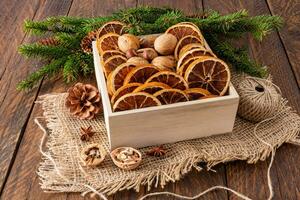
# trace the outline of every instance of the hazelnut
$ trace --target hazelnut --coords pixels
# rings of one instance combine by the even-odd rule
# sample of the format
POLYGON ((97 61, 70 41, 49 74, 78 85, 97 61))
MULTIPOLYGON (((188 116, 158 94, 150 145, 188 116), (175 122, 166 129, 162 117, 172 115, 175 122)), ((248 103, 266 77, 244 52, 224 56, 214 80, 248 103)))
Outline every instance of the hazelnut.
POLYGON ((118 46, 121 51, 125 53, 130 49, 135 49, 136 51, 139 47, 140 46, 139 39, 135 36, 131 34, 126 34, 119 36, 118 41, 118 46))
POLYGON ((149 62, 145 59, 141 57, 139 57, 135 56, 137 57, 132 57, 127 60, 127 62, 137 65, 149 64, 149 62))
POLYGON ((158 56, 157 52, 152 48, 145 48, 137 50, 138 57, 139 56, 145 58, 145 59, 150 61, 154 59, 154 58, 158 56))
POLYGON ((163 34, 158 37, 157 38, 154 43, 154 47, 157 52, 162 55, 168 55, 173 54, 175 48, 177 43, 177 39, 174 35, 166 33, 164 34, 163 34))
POLYGON ((151 34, 153 35, 149 35, 141 36, 140 41, 140 46, 143 48, 153 48, 154 46, 154 42, 155 40, 158 36, 158 34, 151 34))
POLYGON ((159 56, 155 58, 154 58, 151 63, 156 66, 162 69, 169 69, 174 70, 172 69, 176 66, 176 62, 174 56, 159 56))
POLYGON ((135 49, 132 48, 132 49, 127 50, 126 55, 126 56, 128 59, 132 57, 134 57, 138 55, 135 49))

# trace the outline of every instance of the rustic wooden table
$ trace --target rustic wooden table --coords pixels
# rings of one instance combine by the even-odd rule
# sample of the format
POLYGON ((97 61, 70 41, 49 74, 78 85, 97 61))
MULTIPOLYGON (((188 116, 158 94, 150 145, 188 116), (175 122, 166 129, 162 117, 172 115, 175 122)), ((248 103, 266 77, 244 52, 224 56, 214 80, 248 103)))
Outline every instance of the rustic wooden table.
MULTIPOLYGON (((34 37, 29 37, 22 29, 24 19, 40 20, 48 16, 58 15, 81 16, 89 17, 109 14, 115 10, 143 5, 160 6, 168 6, 178 8, 189 14, 208 9, 214 9, 223 13, 227 13, 246 8, 253 15, 264 14, 281 15, 285 20, 285 27, 279 32, 273 33, 261 43, 256 42, 250 37, 245 40, 249 47, 249 52, 254 59, 268 66, 276 84, 281 88, 284 96, 288 99, 291 106, 300 114, 300 95, 299 91, 300 81, 300 2, 296 0, 255 0, 251 1, 241 0, 178 0, 174 1, 168 0, 113 0, 95 0, 91 1, 77 0, 1 0, 0 5, 0 112, 2 116, 0 122, 0 199, 81 199, 80 195, 67 193, 57 194, 45 193, 40 189, 39 180, 35 172, 38 166, 40 159, 38 148, 42 133, 33 122, 34 117, 42 115, 42 110, 33 103, 39 95, 54 92, 64 92, 69 86, 63 84, 61 79, 42 80, 37 87, 28 93, 16 91, 16 84, 39 66, 39 62, 26 60, 17 53, 17 48, 20 44, 34 41, 34 37)), ((224 185, 232 188, 254 199, 266 199, 268 195, 267 180, 267 168, 268 162, 259 162, 253 166, 243 161, 237 161, 224 164, 220 164, 214 168, 216 172, 211 171, 198 173, 194 171, 178 182, 168 184, 165 190, 187 195, 194 195, 214 185, 224 185)), ((284 144, 277 152, 271 172, 275 195, 275 199, 300 199, 300 148, 289 144, 284 144)), ((144 187, 140 192, 128 191, 120 192, 109 199, 136 199, 147 193, 144 187)), ((236 195, 223 191, 213 191, 201 199, 237 199, 236 195)), ((157 199, 175 199, 164 196, 157 199)), ((161 191, 161 189, 155 189, 152 191, 161 191)))

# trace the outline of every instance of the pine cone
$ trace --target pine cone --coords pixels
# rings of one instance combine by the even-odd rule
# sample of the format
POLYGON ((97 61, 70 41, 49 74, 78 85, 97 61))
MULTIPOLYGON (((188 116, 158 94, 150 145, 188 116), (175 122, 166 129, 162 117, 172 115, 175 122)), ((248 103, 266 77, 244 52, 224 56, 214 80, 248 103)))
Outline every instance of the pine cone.
POLYGON ((76 116, 81 119, 92 119, 98 114, 103 111, 102 110, 101 99, 99 92, 97 88, 89 84, 77 83, 72 87, 68 89, 68 95, 66 99, 66 107, 69 108, 71 114, 75 115, 76 116))
POLYGON ((38 41, 38 45, 39 44, 47 46, 57 46, 59 44, 58 40, 52 37, 48 37, 50 38, 40 39, 42 40, 38 41))
POLYGON ((92 41, 94 41, 96 39, 97 35, 97 30, 89 32, 87 36, 84 37, 81 41, 81 49, 86 53, 91 53, 92 51, 92 41))

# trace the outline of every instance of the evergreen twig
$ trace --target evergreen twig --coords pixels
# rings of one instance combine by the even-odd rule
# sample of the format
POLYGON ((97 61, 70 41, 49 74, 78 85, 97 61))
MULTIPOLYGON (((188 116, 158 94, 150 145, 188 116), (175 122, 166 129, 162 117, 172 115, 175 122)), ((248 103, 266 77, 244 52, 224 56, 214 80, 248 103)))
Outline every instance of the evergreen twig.
POLYGON ((62 66, 65 62, 66 61, 66 57, 62 57, 55 60, 52 60, 49 64, 45 65, 38 70, 29 75, 27 78, 19 83, 18 82, 17 89, 19 90, 23 90, 30 89, 35 86, 38 82, 40 80, 45 76, 49 76, 48 77, 52 76, 56 74, 60 71, 62 66))
POLYGON ((36 82, 44 76, 58 73, 62 71, 64 79, 68 81, 76 80, 79 75, 88 75, 94 71, 92 55, 86 54, 81 50, 80 43, 82 38, 89 32, 97 29, 108 21, 115 20, 121 21, 128 25, 126 31, 136 35, 141 35, 164 32, 169 27, 179 22, 188 21, 195 23, 203 32, 208 42, 212 48, 220 58, 225 60, 233 65, 238 71, 242 71, 254 76, 264 77, 267 72, 265 68, 250 59, 247 54, 243 49, 236 49, 227 42, 228 38, 235 37, 240 37, 247 33, 251 33, 255 39, 260 40, 272 31, 277 30, 282 26, 283 22, 281 17, 264 15, 249 17, 247 11, 243 10, 226 15, 221 15, 215 11, 211 11, 190 16, 185 16, 181 11, 168 8, 137 7, 118 11, 110 16, 89 18, 70 17, 66 16, 50 17, 40 21, 33 21, 27 20, 24 25, 25 31, 39 35, 47 34, 47 37, 53 37, 58 41, 58 45, 54 46, 48 46, 37 43, 23 45, 19 48, 19 52, 27 57, 51 58, 51 62, 32 74, 18 85, 18 89, 25 89, 33 87, 36 82))
POLYGON ((59 58, 65 55, 71 54, 73 52, 68 49, 61 46, 48 46, 35 43, 31 44, 25 44, 20 46, 19 49, 19 53, 27 57, 31 57, 36 58, 38 57, 43 58, 59 58))

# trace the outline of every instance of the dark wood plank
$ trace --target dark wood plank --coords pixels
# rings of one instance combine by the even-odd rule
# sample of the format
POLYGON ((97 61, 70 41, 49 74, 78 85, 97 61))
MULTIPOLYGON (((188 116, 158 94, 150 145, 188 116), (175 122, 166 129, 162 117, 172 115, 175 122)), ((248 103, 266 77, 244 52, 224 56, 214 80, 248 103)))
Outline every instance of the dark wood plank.
POLYGON ((276 0, 267 0, 270 10, 273 15, 278 15, 283 17, 285 21, 285 26, 278 32, 285 48, 290 63, 292 67, 299 86, 300 88, 300 69, 299 65, 300 61, 300 28, 299 30, 300 22, 300 16, 299 12, 300 8, 300 2, 295 0, 284 1, 276 0))
MULTIPOLYGON (((273 33, 261 43, 255 41, 250 37, 246 38, 246 44, 249 44, 249 50, 253 58, 266 65, 269 66, 270 71, 274 78, 274 82, 281 88, 285 97, 289 100, 291 105, 299 112, 300 109, 299 102, 300 97, 296 81, 294 77, 292 69, 283 47, 277 34, 278 33, 273 33)), ((265 199, 269 194, 267 186, 267 162, 259 162, 255 165, 250 165, 245 162, 239 161, 227 164, 227 178, 228 186, 249 196, 254 199, 265 199)), ((280 179, 280 173, 286 172, 286 168, 288 165, 292 172, 297 172, 297 165, 291 157, 299 152, 294 148, 289 151, 285 144, 276 155, 274 164, 271 173, 275 194, 274 199, 286 199, 283 193, 296 194, 292 192, 297 190, 298 179, 294 177, 292 173, 288 175, 285 173, 280 179), (283 160, 287 166, 283 166, 283 160), (281 185, 287 185, 290 187, 284 187, 281 185), (281 179, 285 176, 285 180, 281 179)), ((204 1, 205 9, 215 9, 225 13, 232 12, 243 8, 248 9, 251 15, 266 14, 270 14, 267 6, 264 1, 243 1, 233 0, 231 1, 221 1, 217 2, 209 1, 204 1)), ((237 199, 237 197, 231 194, 229 199, 237 199)))
MULTIPOLYGON (((15 160, 11 159, 15 156, 15 147, 17 151, 21 140, 32 109, 33 103, 39 90, 35 89, 27 93, 16 91, 16 84, 21 80, 25 78, 27 74, 36 69, 36 66, 42 63, 37 61, 26 60, 17 53, 17 47, 21 42, 26 43, 34 40, 33 37, 23 37, 25 36, 22 29, 24 20, 28 18, 40 19, 50 15, 62 15, 67 13, 71 4, 71 1, 24 1, 22 4, 18 1, 13 3, 11 10, 7 10, 7 15, 11 16, 6 23, 11 25, 12 29, 6 28, 6 32, 1 32, 1 41, 6 40, 7 44, 3 46, 5 51, 9 52, 9 55, 4 55, 6 62, 6 69, 0 83, 1 91, 1 105, 0 110, 6 117, 1 119, 1 130, 3 130, 0 134, 0 144, 1 152, 0 159, 1 185, 5 179, 5 177, 9 170, 9 165, 15 160), (16 31, 13 37, 12 30, 16 31), (19 37, 14 42, 14 37, 19 37), (3 35, 11 35, 11 37, 3 35), (11 41, 13 45, 9 45, 11 41)), ((29 164, 28 169, 33 169, 29 164)), ((24 176, 26 176, 28 172, 26 170, 24 176)), ((23 176, 20 180, 26 180, 23 176)), ((30 156, 30 162, 32 161, 30 156)))
MULTIPOLYGON (((24 42, 32 41, 33 37, 25 37, 23 26, 24 19, 31 19, 39 14, 40 8, 45 5, 45 1, 28 1, 26 0, 21 3, 18 1, 5 1, 1 1, 1 14, 6 17, 1 17, 0 32, 0 42, 1 40, 0 51, 0 111, 3 115, 0 125, 1 129, 0 138, 0 185, 1 191, 14 156, 17 148, 24 132, 25 125, 27 121, 32 108, 33 102, 37 93, 37 89, 32 90, 28 93, 16 91, 16 84, 20 81, 25 78, 27 74, 35 70, 36 66, 39 62, 35 61, 24 60, 17 52, 18 45, 24 42)), ((65 7, 62 0, 61 8, 54 8, 58 14, 62 14, 61 10, 65 7)))
MULTIPOLYGON (((69 194, 65 193, 61 194, 45 193, 41 190, 38 177, 36 173, 40 160, 41 155, 38 150, 38 146, 42 136, 40 131, 33 121, 35 117, 42 116, 42 109, 38 106, 34 106, 33 110, 26 127, 24 127, 24 136, 22 140, 13 166, 2 194, 1 199, 77 199, 82 199, 80 194, 69 194)), ((77 16, 76 12, 79 12, 78 16, 82 16, 105 15, 110 13, 114 10, 130 6, 135 6, 136 2, 134 1, 125 1, 122 3, 116 1, 114 6, 111 1, 95 1, 91 4, 84 2, 75 0, 74 2, 70 1, 48 1, 40 7, 39 7, 35 18, 36 20, 41 19, 47 16, 60 15, 64 15, 68 14, 73 16, 77 16)), ((49 80, 45 80, 39 92, 39 95, 55 92, 65 92, 70 85, 65 85, 60 78, 49 80)), ((30 65, 31 63, 24 61, 23 57, 18 58, 23 62, 22 65, 30 65)), ((85 82, 91 82, 95 85, 95 79, 85 80, 85 82)), ((18 117, 18 113, 16 111, 13 116, 18 117)), ((26 42, 32 41, 26 39, 26 42)), ((22 22, 25 19, 21 19, 22 22)))

